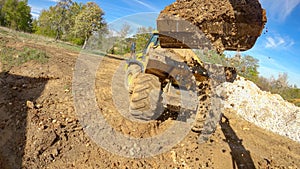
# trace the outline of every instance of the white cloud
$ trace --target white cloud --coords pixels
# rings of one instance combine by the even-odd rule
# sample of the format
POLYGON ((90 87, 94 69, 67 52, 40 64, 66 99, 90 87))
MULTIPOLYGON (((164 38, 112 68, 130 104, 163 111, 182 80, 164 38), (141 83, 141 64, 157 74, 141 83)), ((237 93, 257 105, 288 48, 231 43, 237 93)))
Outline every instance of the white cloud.
POLYGON ((139 0, 132 0, 134 1, 139 4, 140 4, 145 7, 146 7, 151 10, 155 11, 155 12, 159 10, 154 6, 153 6, 148 3, 143 2, 139 0))
POLYGON ((140 9, 144 9, 142 10, 143 12, 148 11, 143 8, 146 8, 150 10, 152 11, 150 12, 158 12, 161 10, 159 9, 155 6, 148 2, 139 0, 122 0, 123 2, 127 4, 131 7, 134 8, 138 7, 140 9))
POLYGON ((287 16, 289 16, 294 9, 300 4, 300 0, 261 0, 261 1, 263 8, 266 8, 267 12, 273 18, 280 21, 284 21, 285 20, 287 16))
POLYGON ((59 2, 61 0, 49 0, 47 1, 55 2, 59 2))
POLYGON ((40 13, 37 13, 31 12, 32 17, 35 19, 39 18, 40 13))
POLYGON ((29 4, 29 5, 31 8, 31 14, 33 17, 34 18, 38 18, 40 14, 43 9, 44 8, 40 7, 29 4))
POLYGON ((280 49, 286 49, 294 45, 294 40, 293 40, 290 38, 286 36, 287 37, 283 37, 280 35, 276 35, 274 36, 270 36, 266 37, 265 47, 267 48, 280 49))
POLYGON ((29 5, 31 8, 31 12, 36 13, 40 13, 43 9, 43 8, 35 6, 29 4, 29 5))

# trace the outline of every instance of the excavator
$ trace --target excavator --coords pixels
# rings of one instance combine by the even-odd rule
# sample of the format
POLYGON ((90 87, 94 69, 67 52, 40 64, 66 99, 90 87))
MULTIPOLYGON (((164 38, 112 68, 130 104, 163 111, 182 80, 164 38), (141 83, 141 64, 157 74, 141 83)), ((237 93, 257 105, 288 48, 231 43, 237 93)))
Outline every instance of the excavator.
POLYGON ((153 33, 143 53, 138 54, 133 58, 127 60, 125 85, 130 95, 130 112, 133 117, 140 120, 152 120, 161 119, 168 114, 175 114, 182 117, 181 113, 186 114, 195 114, 195 121, 192 127, 192 131, 201 133, 201 135, 209 135, 213 133, 221 117, 219 98, 222 97, 217 95, 214 89, 223 82, 233 82, 237 75, 235 68, 220 65, 205 63, 193 52, 193 49, 198 49, 203 52, 213 50, 217 53, 221 54, 224 50, 239 51, 243 51, 251 49, 262 32, 267 21, 266 14, 258 0, 178 0, 165 8, 159 15, 157 19, 157 32, 153 33))

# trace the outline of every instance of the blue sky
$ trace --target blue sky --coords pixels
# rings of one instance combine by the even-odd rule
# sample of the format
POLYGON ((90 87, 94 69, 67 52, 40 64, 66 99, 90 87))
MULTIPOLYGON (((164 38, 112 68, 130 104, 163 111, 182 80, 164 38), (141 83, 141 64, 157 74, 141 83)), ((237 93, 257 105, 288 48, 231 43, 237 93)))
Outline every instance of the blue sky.
MULTIPOLYGON (((243 53, 256 57, 260 62, 260 66, 259 71, 262 76, 267 77, 271 77, 272 75, 276 78, 279 73, 288 73, 289 77, 289 84, 295 84, 300 88, 300 8, 300 0, 259 0, 267 12, 268 22, 266 25, 267 30, 257 41, 253 48, 243 53)), ((125 16, 132 15, 143 12, 153 12, 158 13, 166 6, 174 2, 176 0, 99 0, 95 2, 102 8, 105 13, 105 19, 108 24, 125 16)), ((29 4, 32 9, 32 16, 37 17, 42 9, 46 9, 56 4, 57 0, 29 0, 29 4)), ((148 25, 155 24, 155 18, 148 18, 149 19, 154 20, 148 25)), ((81 2, 86 3, 86 0, 74 0, 77 2, 81 2)), ((146 18, 138 18, 140 19, 148 22, 146 18)))

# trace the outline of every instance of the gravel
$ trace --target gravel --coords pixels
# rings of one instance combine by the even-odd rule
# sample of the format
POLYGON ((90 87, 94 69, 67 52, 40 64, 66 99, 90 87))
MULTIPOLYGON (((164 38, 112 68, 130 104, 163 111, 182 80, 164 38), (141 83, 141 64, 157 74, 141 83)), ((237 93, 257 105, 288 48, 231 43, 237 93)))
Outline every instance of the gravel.
POLYGON ((300 142, 300 132, 299 128, 300 124, 300 108, 291 103, 284 100, 280 95, 276 94, 272 94, 261 90, 252 82, 241 77, 238 77, 234 83, 225 83, 217 89, 221 92, 222 91, 226 93, 226 98, 224 102, 224 108, 231 109, 246 120, 258 126, 283 136, 285 136, 295 141, 300 142))

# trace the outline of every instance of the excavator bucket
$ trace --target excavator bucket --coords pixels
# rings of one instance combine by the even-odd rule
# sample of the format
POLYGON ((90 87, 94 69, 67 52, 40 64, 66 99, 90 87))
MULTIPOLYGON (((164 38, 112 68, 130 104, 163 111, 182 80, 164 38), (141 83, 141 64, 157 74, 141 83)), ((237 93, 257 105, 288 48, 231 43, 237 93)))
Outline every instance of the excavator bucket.
POLYGON ((160 14, 157 20, 157 28, 161 35, 160 40, 161 46, 167 48, 201 48, 213 46, 218 52, 222 52, 226 50, 244 51, 252 48, 254 45, 257 39, 261 34, 265 24, 267 22, 265 10, 263 10, 258 0, 182 0, 178 0, 165 8, 160 14))

